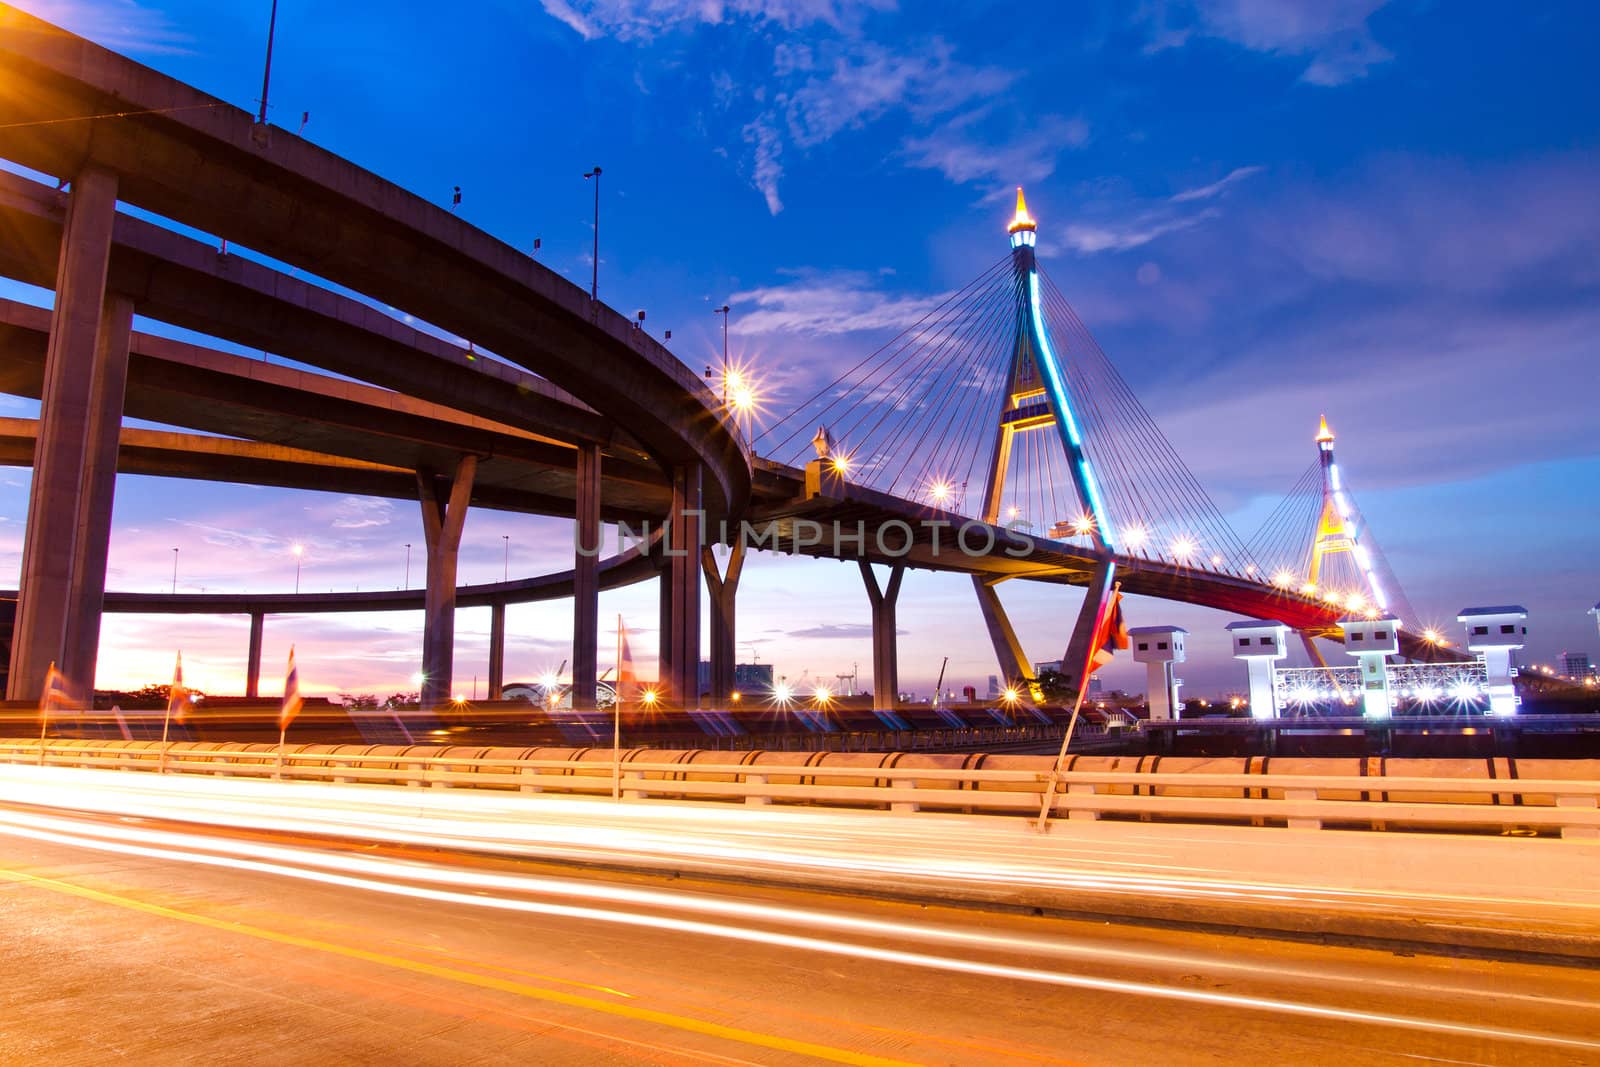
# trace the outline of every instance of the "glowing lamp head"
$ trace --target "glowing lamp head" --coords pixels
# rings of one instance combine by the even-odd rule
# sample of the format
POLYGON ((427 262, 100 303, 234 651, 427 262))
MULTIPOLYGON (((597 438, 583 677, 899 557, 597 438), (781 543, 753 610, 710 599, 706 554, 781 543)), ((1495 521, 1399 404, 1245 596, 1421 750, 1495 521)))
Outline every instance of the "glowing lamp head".
POLYGON ((1036 223, 1027 210, 1022 188, 1018 186, 1016 211, 1007 231, 1010 236, 1011 247, 1015 249, 1024 246, 1033 247, 1036 242, 1036 223))
POLYGON ((291 552, 296 558, 303 556, 304 552, 304 546, 299 543, 292 544, 291 552))
POLYGON ((654 706, 660 698, 656 690, 652 688, 646 688, 641 694, 641 702, 647 706, 654 706))
POLYGON ((1182 536, 1172 541, 1171 550, 1174 559, 1178 562, 1184 564, 1191 562, 1198 548, 1197 544, 1194 539, 1187 536, 1182 536))
POLYGON ((1023 231, 1035 231, 1037 227, 1035 221, 1028 211, 1025 200, 1023 189, 1017 186, 1016 210, 1012 221, 1008 226, 1007 232, 1013 234, 1023 231))
POLYGON ((842 475, 847 473, 849 469, 851 460, 849 456, 845 454, 836 454, 831 457, 831 465, 834 472, 842 475))
POLYGON ((934 484, 930 490, 930 495, 935 502, 942 504, 948 500, 952 489, 948 483, 941 481, 934 484))
POLYGON ((831 699, 831 692, 826 686, 817 686, 814 691, 814 699, 817 704, 827 704, 831 699))
POLYGON ((749 385, 740 384, 731 388, 729 403, 734 410, 742 414, 752 411, 757 405, 756 394, 749 385))
POLYGON ((1080 535, 1088 535, 1092 533, 1096 526, 1095 520, 1092 514, 1085 513, 1078 516, 1073 522, 1073 527, 1075 532, 1080 535))
POLYGON ((733 691, 730 695, 730 700, 734 703, 739 703, 742 699, 742 694, 738 691, 733 691))
POLYGON ((786 703, 792 699, 792 691, 788 684, 780 683, 773 688, 773 696, 776 701, 780 703, 786 703))
POLYGON ((1136 549, 1145 545, 1148 539, 1148 533, 1143 528, 1136 525, 1131 525, 1122 531, 1122 539, 1129 549, 1136 549))
POLYGON ((1007 687, 1003 692, 1002 697, 1003 701, 1008 704, 1015 704, 1020 698, 1020 692, 1014 687, 1007 687))

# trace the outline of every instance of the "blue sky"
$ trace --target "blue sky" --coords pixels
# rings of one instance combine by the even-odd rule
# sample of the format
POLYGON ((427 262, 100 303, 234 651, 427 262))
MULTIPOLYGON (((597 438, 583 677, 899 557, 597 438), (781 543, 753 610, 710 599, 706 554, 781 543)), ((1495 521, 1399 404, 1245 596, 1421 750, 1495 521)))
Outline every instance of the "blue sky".
MULTIPOLYGON (((1035 5, 828 0, 508 0, 459 5, 281 0, 271 117, 356 162, 442 204, 461 185, 463 216, 559 270, 587 284, 592 189, 580 175, 602 165, 601 297, 624 311, 648 309, 648 325, 696 370, 720 350, 715 306, 731 302, 733 348, 763 376, 773 409, 802 398, 1002 255, 1010 189, 1026 184, 1044 265, 1203 483, 1245 533, 1310 460, 1317 413, 1335 424, 1342 464, 1414 605, 1434 622, 1469 604, 1520 601, 1533 610, 1534 653, 1600 649, 1587 608, 1600 598, 1593 537, 1600 458, 1594 443, 1595 364, 1600 330, 1600 105, 1590 53, 1600 14, 1576 2, 1525 12, 1493 4, 1350 0, 1199 0, 1035 5)), ((302 584, 319 589, 401 584, 405 543, 421 544, 415 507, 315 494, 121 479, 110 582, 126 589, 168 588, 177 546, 180 588, 283 589, 293 584, 292 542, 307 544, 302 584)), ((268 3, 34 0, 20 4, 243 107, 255 108, 268 3)), ((869 655, 866 600, 853 567, 760 557, 746 571, 740 636, 791 677, 842 673, 869 655)), ((418 617, 273 620, 267 662, 296 642, 307 683, 322 690, 403 688, 415 663, 418 617)), ((945 654, 958 685, 994 671, 966 582, 914 574, 901 597, 903 684, 926 691, 945 654)), ((238 620, 109 621, 101 684, 159 678, 181 643, 191 676, 222 690, 243 666, 244 627, 238 620)), ((514 573, 562 567, 570 523, 474 512, 465 530, 463 581, 498 579, 508 536, 514 573)), ((1196 633, 1186 677, 1203 692, 1239 684, 1214 613, 1132 602, 1132 623, 1180 622, 1196 633)), ((1077 594, 1004 588, 1033 658, 1060 655, 1077 594)), ((514 611, 510 674, 532 675, 561 661, 567 604, 514 611)), ((6 472, 0 488, 0 569, 17 568, 27 471, 6 472)), ((654 590, 607 594, 601 611, 635 619, 641 653, 653 645, 654 590)), ((463 612, 457 677, 483 672, 486 618, 463 612)), ((1143 688, 1133 667, 1114 665, 1110 682, 1143 688)))

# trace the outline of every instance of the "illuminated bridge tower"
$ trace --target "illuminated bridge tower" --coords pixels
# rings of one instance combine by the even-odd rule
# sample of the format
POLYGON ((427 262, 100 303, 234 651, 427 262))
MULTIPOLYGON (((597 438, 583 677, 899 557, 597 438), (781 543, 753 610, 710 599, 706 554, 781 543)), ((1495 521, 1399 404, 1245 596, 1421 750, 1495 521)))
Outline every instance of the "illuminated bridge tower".
POLYGON ((1325 416, 1320 419, 1319 431, 1315 439, 1319 449, 1322 484, 1322 507, 1312 545, 1306 582, 1310 593, 1321 589, 1330 557, 1347 553, 1355 565, 1355 578, 1361 585, 1372 606, 1382 613, 1390 611, 1388 596, 1375 573, 1372 555, 1362 542, 1359 524, 1342 481, 1334 455, 1335 436, 1329 428, 1325 416))
MULTIPOLYGON (((997 526, 1002 520, 1000 509, 1013 447, 1021 434, 1054 432, 1065 452, 1070 480, 1082 505, 1084 528, 1076 532, 1089 537, 1101 558, 1090 576, 1088 591, 1060 670, 1073 688, 1081 684, 1096 618, 1110 593, 1115 573, 1116 536, 1087 452, 1065 374, 1045 322, 1035 252, 1037 226, 1018 187, 1015 215, 1008 228, 1011 251, 1015 306, 1009 377, 994 426, 994 443, 986 479, 982 519, 997 526)), ((1037 696, 1028 661, 993 588, 1000 579, 974 575, 974 585, 999 663, 1008 683, 1025 685, 1037 696)))

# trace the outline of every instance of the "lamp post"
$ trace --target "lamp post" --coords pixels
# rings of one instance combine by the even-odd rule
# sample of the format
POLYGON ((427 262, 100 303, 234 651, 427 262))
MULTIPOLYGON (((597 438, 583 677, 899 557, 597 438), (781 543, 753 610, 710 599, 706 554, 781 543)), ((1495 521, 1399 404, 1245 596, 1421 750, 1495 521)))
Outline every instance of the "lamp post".
POLYGON ((719 308, 714 308, 712 313, 722 315, 723 350, 722 389, 722 401, 725 408, 728 400, 727 391, 728 361, 728 326, 730 305, 725 304, 719 308))
POLYGON ((585 179, 594 178, 594 225, 592 265, 591 300, 597 300, 598 256, 598 224, 601 168, 597 165, 583 175, 585 179))
POLYGON ((409 588, 409 568, 412 544, 406 543, 404 546, 406 550, 405 565, 405 576, 403 588, 409 588))
POLYGON ((303 558, 304 546, 296 542, 292 547, 292 552, 295 557, 296 561, 295 593, 298 594, 300 586, 301 571, 303 558))
POLYGON ((503 581, 508 581, 509 577, 509 535, 502 535, 504 546, 504 558, 503 581))
POLYGON ((178 571, 179 548, 175 547, 172 550, 174 554, 173 571, 171 591, 175 596, 178 571))
POLYGON ((266 49, 262 94, 260 101, 260 109, 258 115, 258 124, 265 124, 268 106, 268 97, 277 7, 277 0, 272 0, 269 22, 269 31, 266 49))

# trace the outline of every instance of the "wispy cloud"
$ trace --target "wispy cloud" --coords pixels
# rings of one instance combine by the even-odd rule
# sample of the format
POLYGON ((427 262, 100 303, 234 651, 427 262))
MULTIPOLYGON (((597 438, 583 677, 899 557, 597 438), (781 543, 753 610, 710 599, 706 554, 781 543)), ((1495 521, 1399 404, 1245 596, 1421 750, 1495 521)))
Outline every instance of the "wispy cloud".
POLYGON ((1363 77, 1374 67, 1393 59, 1393 54, 1373 37, 1368 22, 1372 15, 1387 4, 1389 0, 1162 0, 1145 10, 1150 34, 1147 53, 1183 46, 1195 37, 1224 40, 1249 50, 1296 58, 1311 57, 1301 76, 1302 81, 1316 86, 1337 86, 1363 77))
POLYGON ((175 28, 164 13, 140 5, 132 0, 16 0, 16 6, 32 14, 117 51, 148 54, 181 53, 188 50, 190 38, 175 28))
POLYGON ((788 31, 812 24, 822 24, 838 30, 850 30, 871 12, 893 9, 895 0, 540 0, 543 9, 586 39, 609 35, 625 40, 649 39, 674 30, 697 25, 718 25, 740 19, 788 31))
POLYGON ((1029 122, 1026 129, 997 132, 983 128, 991 110, 984 109, 956 116, 930 134, 907 139, 902 149, 907 162, 913 167, 936 170, 957 184, 979 183, 1026 184, 1041 181, 1055 172, 1057 159, 1065 150, 1083 147, 1090 138, 1090 126, 1084 118, 1047 115, 1029 122))
POLYGON ((739 318, 741 334, 830 336, 877 330, 900 330, 915 324, 946 298, 948 294, 928 295, 891 295, 876 287, 870 276, 857 272, 808 273, 789 283, 757 288, 733 294, 731 300, 742 307, 756 307, 739 318))
POLYGON ((1217 197, 1233 185, 1263 170, 1262 166, 1247 166, 1236 168, 1220 179, 1209 184, 1184 190, 1168 198, 1173 203, 1185 203, 1200 200, 1207 200, 1217 197))

